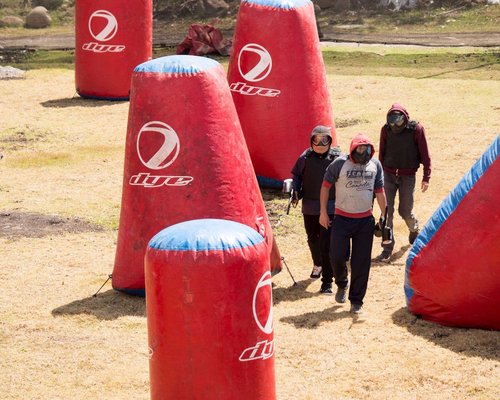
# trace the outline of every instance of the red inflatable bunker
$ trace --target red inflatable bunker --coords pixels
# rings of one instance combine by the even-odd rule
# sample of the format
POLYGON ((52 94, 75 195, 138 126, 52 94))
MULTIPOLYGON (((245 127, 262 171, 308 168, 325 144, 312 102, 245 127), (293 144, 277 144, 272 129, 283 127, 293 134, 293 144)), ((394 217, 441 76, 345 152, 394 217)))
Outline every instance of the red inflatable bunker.
POLYGON ((211 219, 189 221, 170 226, 153 237, 148 246, 145 259, 146 275, 148 337, 150 360, 151 400, 167 399, 275 400, 274 343, 271 276, 269 270, 269 252, 263 237, 251 227, 231 221, 211 219))
POLYGON ((275 273, 281 269, 281 261, 278 249, 275 244, 264 204, 247 149, 222 66, 214 60, 195 56, 180 55, 160 58, 140 65, 133 72, 125 155, 122 204, 116 256, 113 274, 113 288, 141 295, 144 291, 144 257, 148 241, 163 228, 184 221, 203 218, 215 218, 231 220, 250 226, 264 236, 271 256, 271 270, 275 273))
POLYGON ((500 330, 500 247, 499 243, 500 233, 500 135, 493 143, 458 184, 431 217, 417 238, 411 250, 406 263, 405 291, 408 308, 411 312, 426 319, 446 325, 500 330))
POLYGON ((313 5, 310 0, 243 0, 240 6, 234 36, 234 43, 228 71, 228 80, 255 170, 261 184, 265 186, 280 186, 282 180, 290 176, 290 171, 299 155, 309 143, 309 134, 317 124, 332 126, 333 146, 337 143, 324 65, 320 49, 313 5))
POLYGON ((102 1, 92 0, 77 0, 75 8, 75 80, 77 93, 83 97, 117 100, 122 99, 128 99, 132 72, 135 66, 152 58, 152 0, 131 0, 127 1, 109 0, 102 1))

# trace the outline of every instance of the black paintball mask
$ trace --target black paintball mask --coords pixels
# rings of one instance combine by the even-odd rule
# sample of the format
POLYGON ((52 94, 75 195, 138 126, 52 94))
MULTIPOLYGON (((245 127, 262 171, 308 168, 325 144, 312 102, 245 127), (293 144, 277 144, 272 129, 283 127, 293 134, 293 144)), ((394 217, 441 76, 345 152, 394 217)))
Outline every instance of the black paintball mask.
POLYGON ((332 138, 330 136, 322 135, 315 135, 310 142, 316 146, 330 146, 332 142, 332 138))
POLYGON ((405 125, 405 117, 403 113, 399 111, 393 111, 387 115, 387 123, 392 131, 395 132, 400 132, 403 128, 405 125))
POLYGON ((352 159, 357 163, 363 165, 367 163, 371 158, 371 154, 372 150, 370 145, 368 145, 366 150, 361 153, 360 153, 355 149, 351 154, 352 159))

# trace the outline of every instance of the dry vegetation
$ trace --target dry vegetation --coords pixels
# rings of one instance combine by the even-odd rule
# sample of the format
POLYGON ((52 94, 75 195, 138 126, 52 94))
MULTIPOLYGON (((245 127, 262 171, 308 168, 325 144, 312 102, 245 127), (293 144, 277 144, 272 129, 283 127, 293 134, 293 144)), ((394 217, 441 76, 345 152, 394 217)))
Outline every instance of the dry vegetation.
MULTIPOLYGON (((5 156, 0 162, 0 278, 3 286, 0 295, 0 385, 3 399, 145 399, 149 398, 147 337, 144 299, 128 296, 112 291, 108 282, 99 296, 91 297, 112 271, 121 194, 121 182, 128 103, 76 99, 72 70, 31 70, 24 80, 0 81, 0 150, 5 156), (49 223, 59 228, 34 235, 34 231, 49 223), (21 226, 10 215, 24 215, 21 226)), ((286 269, 274 278, 276 365, 278 399, 500 399, 500 332, 444 327, 417 319, 406 312, 403 288, 403 272, 408 249, 406 231, 400 218, 396 222, 397 254, 393 264, 373 266, 363 318, 353 319, 346 306, 337 305, 332 297, 318 295, 320 282, 308 279, 311 264, 298 208, 284 216, 285 200, 279 194, 265 193, 281 251, 299 285, 294 288, 286 269)), ((500 132, 500 80, 474 80, 469 71, 466 79, 402 78, 377 75, 328 75, 341 146, 345 150, 354 132, 363 131, 377 142, 379 127, 391 102, 400 100, 426 127, 434 164, 430 190, 424 194, 418 193, 416 211, 423 223, 500 132)), ((375 241, 374 255, 381 249, 375 241)))

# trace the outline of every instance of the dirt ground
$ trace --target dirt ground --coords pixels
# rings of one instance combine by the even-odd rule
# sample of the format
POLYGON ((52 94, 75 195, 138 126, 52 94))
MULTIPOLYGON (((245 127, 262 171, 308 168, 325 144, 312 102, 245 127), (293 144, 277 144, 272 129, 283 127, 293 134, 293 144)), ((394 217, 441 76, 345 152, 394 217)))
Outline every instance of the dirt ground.
MULTIPOLYGON (((325 32, 322 41, 327 42, 371 43, 409 45, 432 46, 447 46, 496 47, 500 46, 500 33, 464 33, 444 34, 440 35, 436 34, 414 34, 394 35, 380 34, 330 33, 325 32)), ((74 48, 75 42, 74 35, 49 35, 51 36, 10 37, 8 38, 0 36, 0 48, 11 49, 70 49, 74 48)), ((156 46, 174 46, 180 43, 184 38, 187 27, 185 33, 178 32, 174 33, 168 33, 168 27, 163 28, 159 27, 155 32, 153 43, 156 46)), ((232 31, 226 30, 223 37, 232 37, 232 31)))
MULTIPOLYGON (((93 296, 112 272, 119 216, 128 102, 82 100, 75 95, 73 72, 68 70, 31 70, 20 80, 0 80, 0 150, 5 156, 0 161, 0 370, 1 399, 149 399, 148 353, 145 299, 114 292, 108 282, 97 297, 93 296)), ((309 279, 311 263, 299 210, 294 208, 289 216, 284 215, 286 199, 275 193, 265 193, 278 244, 298 285, 294 287, 286 269, 273 278, 276 386, 279 400, 358 399, 462 399, 495 400, 500 398, 500 332, 445 327, 418 319, 406 311, 403 284, 405 263, 409 248, 406 229, 400 219, 395 220, 396 250, 391 264, 373 265, 363 317, 353 318, 346 305, 336 304, 332 297, 318 295, 320 281, 309 279)), ((500 132, 500 122, 498 118, 500 85, 499 81, 339 75, 327 76, 341 148, 346 149, 354 132, 365 131, 375 141, 385 112, 392 99, 399 99, 426 127, 433 157, 433 175, 429 192, 416 194, 416 213, 424 223, 454 186, 500 132)), ((380 243, 375 242, 373 254, 380 252, 380 243)))

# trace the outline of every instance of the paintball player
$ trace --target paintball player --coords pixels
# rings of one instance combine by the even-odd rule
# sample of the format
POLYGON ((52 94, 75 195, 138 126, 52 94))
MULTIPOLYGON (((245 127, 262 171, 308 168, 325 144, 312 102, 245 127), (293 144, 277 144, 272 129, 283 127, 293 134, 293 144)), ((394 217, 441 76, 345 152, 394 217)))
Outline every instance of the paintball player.
MULTIPOLYGON (((384 170, 384 184, 388 208, 386 226, 393 228, 393 221, 396 193, 399 192, 399 201, 398 212, 405 222, 409 230, 409 243, 413 244, 419 232, 419 223, 413 212, 415 187, 416 183, 416 173, 420 165, 423 164, 423 178, 420 186, 423 193, 428 189, 431 172, 431 160, 427 144, 424 127, 416 121, 410 119, 408 111, 401 105, 396 103, 392 105, 387 114, 386 123, 381 129, 380 137, 379 158, 384 170)), ((389 262, 394 248, 395 239, 389 244, 383 245, 383 252, 374 259, 381 262, 389 262)))
MULTIPOLYGON (((310 146, 298 158, 292 170, 294 197, 295 204, 302 198, 302 210, 304 225, 307 236, 307 241, 313 262, 313 267, 310 277, 316 279, 322 276, 322 284, 320 292, 326 294, 332 294, 331 287, 333 279, 333 272, 331 267, 329 254, 330 240, 330 228, 324 228, 319 224, 320 204, 320 193, 323 177, 326 169, 330 163, 340 156, 340 148, 331 146, 332 142, 331 128, 319 125, 312 130, 310 137, 310 146)), ((332 189, 328 194, 328 199, 326 207, 328 215, 333 216, 334 206, 334 193, 332 189)))
POLYGON ((345 303, 348 283, 348 271, 346 267, 345 259, 350 245, 351 251, 350 261, 351 269, 351 279, 348 298, 351 304, 350 312, 356 314, 361 313, 364 297, 366 293, 371 263, 371 256, 375 223, 372 207, 374 194, 382 214, 386 206, 382 166, 378 160, 373 158, 374 152, 374 146, 366 136, 360 133, 355 136, 351 142, 349 155, 338 157, 326 170, 320 193, 320 223, 327 230, 331 225, 331 259, 337 291, 335 297, 336 302, 345 303), (333 187, 335 191, 335 214, 333 220, 329 214, 327 206, 330 192, 333 187))

